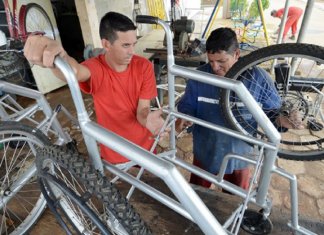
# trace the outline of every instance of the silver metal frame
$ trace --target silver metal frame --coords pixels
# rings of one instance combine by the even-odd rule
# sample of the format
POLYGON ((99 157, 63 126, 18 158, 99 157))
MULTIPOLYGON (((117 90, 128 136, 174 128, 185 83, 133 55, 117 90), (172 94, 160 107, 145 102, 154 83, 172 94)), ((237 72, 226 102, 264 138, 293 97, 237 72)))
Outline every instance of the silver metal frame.
MULTIPOLYGON (((130 183, 132 187, 127 197, 131 197, 134 187, 142 191, 198 225, 205 234, 237 234, 246 208, 248 203, 253 203, 264 209, 264 215, 268 216, 271 209, 271 202, 267 197, 271 176, 274 173, 288 179, 290 183, 291 209, 291 221, 289 225, 294 230, 304 234, 315 234, 299 225, 298 220, 298 206, 297 183, 296 177, 275 166, 280 139, 280 135, 276 129, 241 82, 187 68, 176 65, 173 53, 172 36, 168 24, 161 20, 155 18, 155 22, 163 27, 166 33, 168 49, 168 91, 169 105, 162 110, 167 116, 164 128, 171 127, 170 140, 170 150, 156 155, 134 144, 91 121, 85 107, 79 87, 73 71, 67 63, 61 58, 56 58, 55 64, 65 74, 77 111, 79 123, 91 159, 96 168, 103 173, 105 169, 117 176, 114 181, 120 178, 130 183), (250 111, 268 138, 268 142, 234 131, 176 111, 175 104, 175 75, 195 80, 226 89, 234 91, 250 111), (216 176, 182 160, 177 157, 175 127, 175 118, 182 118, 211 129, 243 140, 257 147, 259 151, 249 156, 243 156, 232 154, 225 155, 219 174, 216 176), (179 172, 176 167, 180 167, 203 178, 220 187, 242 198, 243 202, 233 213, 222 226, 213 215, 189 184, 179 172), (241 160, 253 165, 255 169, 249 190, 244 190, 228 182, 223 179, 228 161, 233 158, 241 160), (97 145, 98 141, 131 160, 130 163, 114 165, 101 160, 97 145), (172 198, 140 180, 140 176, 144 169, 162 179, 174 194, 178 200, 172 198), (142 169, 137 177, 131 175, 126 171, 134 165, 140 165, 142 169)), ((56 144, 63 144, 71 141, 70 136, 65 133, 51 108, 45 98, 40 92, 5 82, 0 81, 0 91, 30 98, 35 100, 35 104, 24 109, 8 95, 0 96, 0 116, 1 120, 21 121, 23 119, 27 119, 35 123, 38 129, 49 123, 59 138, 56 144), (39 110, 43 111, 46 117, 44 121, 38 123, 32 119, 32 115, 39 110), (13 104, 14 115, 7 113, 5 108, 8 102, 13 104)))
POLYGON ((71 141, 70 137, 63 129, 43 94, 38 91, 27 88, 6 82, 0 80, 0 91, 5 94, 2 96, 0 96, 0 121, 16 121, 18 122, 24 119, 28 120, 32 123, 36 125, 37 128, 42 130, 45 126, 49 124, 52 128, 46 131, 54 132, 57 137, 56 143, 54 144, 61 145, 67 143, 71 141), (26 97, 35 101, 35 103, 26 108, 24 108, 15 101, 9 94, 13 94, 21 96, 26 97), (45 120, 38 122, 31 117, 39 111, 43 112, 45 116, 45 120), (8 113, 5 108, 13 112, 8 113))
POLYGON ((162 109, 168 116, 171 128, 170 141, 171 150, 157 155, 141 148, 90 120, 85 108, 77 80, 71 67, 61 58, 55 58, 55 65, 63 72, 69 85, 76 108, 80 125, 89 154, 96 169, 102 172, 106 169, 127 182, 156 199, 185 217, 195 222, 205 234, 238 234, 239 225, 229 231, 229 226, 237 220, 241 223, 246 204, 251 202, 263 208, 269 214, 272 205, 267 197, 272 172, 289 179, 290 183, 292 221, 290 225, 294 230, 306 234, 315 234, 299 226, 298 221, 297 184, 296 177, 275 166, 280 139, 280 135, 276 129, 246 88, 241 82, 189 69, 175 64, 172 48, 172 35, 168 24, 156 18, 156 23, 162 26, 165 30, 168 48, 168 78, 169 102, 168 109, 162 109), (175 108, 174 97, 174 76, 180 76, 234 91, 247 107, 270 141, 266 142, 199 119, 177 112, 175 108), (235 155, 226 155, 220 173, 217 177, 176 157, 176 149, 175 126, 174 122, 175 118, 183 118, 198 124, 243 140, 259 147, 260 151, 257 157, 253 156, 247 157, 235 155), (179 166, 202 177, 219 186, 243 198, 244 202, 227 221, 223 226, 219 223, 193 189, 179 172, 176 166, 179 166), (151 186, 146 184, 118 167, 107 162, 102 162, 98 151, 97 142, 102 143, 163 180, 179 201, 171 198, 151 186), (242 189, 224 180, 223 177, 229 158, 239 159, 254 165, 256 169, 254 178, 248 191, 242 189), (259 182, 255 179, 259 175, 259 182))

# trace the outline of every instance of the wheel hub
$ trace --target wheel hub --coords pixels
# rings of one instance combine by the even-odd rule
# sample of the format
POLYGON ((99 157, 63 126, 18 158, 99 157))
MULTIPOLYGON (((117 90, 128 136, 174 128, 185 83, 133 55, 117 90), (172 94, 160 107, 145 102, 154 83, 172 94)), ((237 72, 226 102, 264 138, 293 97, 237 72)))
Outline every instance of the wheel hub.
POLYGON ((247 232, 251 234, 258 235, 264 235, 269 234, 272 230, 273 226, 269 218, 265 218, 262 213, 256 211, 250 210, 246 210, 244 214, 243 220, 241 226, 242 229, 247 232))

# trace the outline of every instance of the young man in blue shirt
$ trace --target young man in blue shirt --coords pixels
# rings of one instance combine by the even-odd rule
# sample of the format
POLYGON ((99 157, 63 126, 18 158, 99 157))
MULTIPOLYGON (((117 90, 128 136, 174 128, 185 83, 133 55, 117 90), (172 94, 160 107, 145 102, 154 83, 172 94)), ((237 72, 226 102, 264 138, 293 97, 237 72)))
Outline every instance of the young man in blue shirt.
MULTIPOLYGON (((232 153, 241 155, 245 155, 249 154, 253 151, 253 147, 245 142, 236 138, 227 135, 195 124, 193 131, 193 149, 194 157, 193 164, 214 174, 218 173, 225 154, 232 153)), ((227 126, 225 118, 219 103, 221 92, 220 88, 193 80, 189 80, 187 84, 185 93, 178 105, 178 111, 216 124, 222 126, 227 126)), ((224 76, 239 58, 240 54, 239 45, 235 32, 229 28, 218 28, 211 33, 206 43, 206 47, 208 63, 198 67, 198 70, 221 76, 224 76)), ((255 67, 241 75, 252 79, 244 79, 244 83, 258 103, 260 103, 265 113, 271 112, 272 122, 282 122, 282 118, 278 115, 281 104, 281 100, 272 80, 263 69, 255 67), (253 83, 251 82, 253 77, 253 83)), ((236 159, 231 159, 228 164, 224 179, 244 189, 248 189, 250 176, 249 169, 247 163, 236 159)), ((206 187, 210 187, 211 183, 196 175, 192 174, 189 182, 206 187)), ((180 120, 177 124, 177 130, 181 129, 191 124, 184 120, 180 120)), ((246 121, 251 123, 255 122, 252 117, 248 117, 246 121)))

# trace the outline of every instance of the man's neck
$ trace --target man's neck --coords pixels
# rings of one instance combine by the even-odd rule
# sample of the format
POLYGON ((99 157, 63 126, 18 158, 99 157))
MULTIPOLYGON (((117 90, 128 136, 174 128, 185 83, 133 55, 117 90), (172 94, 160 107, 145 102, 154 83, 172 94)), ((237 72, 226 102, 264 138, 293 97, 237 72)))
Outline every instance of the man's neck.
POLYGON ((122 65, 115 63, 113 62, 115 61, 110 60, 108 56, 107 57, 107 53, 105 56, 105 60, 106 62, 109 66, 111 68, 115 71, 118 72, 122 72, 126 70, 128 66, 129 65, 122 65))

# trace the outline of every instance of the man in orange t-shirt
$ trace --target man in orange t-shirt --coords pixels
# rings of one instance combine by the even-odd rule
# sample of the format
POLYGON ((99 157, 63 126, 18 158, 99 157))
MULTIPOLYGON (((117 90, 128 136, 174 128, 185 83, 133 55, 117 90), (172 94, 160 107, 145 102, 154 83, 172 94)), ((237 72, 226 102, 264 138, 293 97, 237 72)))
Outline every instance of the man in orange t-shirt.
MULTIPOLYGON (((297 32, 297 25, 300 18, 303 13, 303 11, 301 8, 297 7, 289 7, 288 11, 287 20, 285 24, 285 26, 283 34, 283 40, 287 39, 286 38, 286 35, 291 27, 292 35, 290 38, 290 39, 295 40, 297 32)), ((281 19, 284 13, 284 8, 278 10, 274 10, 271 12, 271 16, 276 17, 281 19)))
MULTIPOLYGON (((101 42, 105 52, 104 54, 86 61, 80 64, 76 60, 69 56, 59 42, 37 35, 33 35, 29 36, 26 42, 24 50, 25 56, 31 63, 51 68, 55 75, 60 79, 65 80, 63 74, 57 69, 53 67, 53 62, 56 55, 60 55, 68 62, 75 72, 81 88, 84 92, 92 94, 98 123, 102 126, 112 131, 149 151, 153 142, 152 136, 159 133, 164 123, 161 109, 150 113, 150 102, 157 94, 153 66, 147 59, 135 55, 134 47, 137 41, 136 27, 132 21, 127 17, 121 14, 114 12, 109 12, 101 19, 100 26, 100 32, 101 42)), ((129 160, 104 146, 101 146, 101 156, 106 160, 112 163, 121 163, 126 162, 129 160)))
MULTIPOLYGON (((80 87, 83 92, 92 94, 97 118, 97 122, 106 128, 142 147, 149 150, 153 143, 152 133, 136 119, 136 113, 139 99, 150 100, 157 96, 156 86, 153 68, 151 63, 147 60, 141 57, 134 55, 131 60, 126 70, 118 73, 105 63, 105 54, 98 57, 92 58, 82 63, 85 66, 91 71, 91 79, 85 82, 80 82, 80 87)), ((101 155, 107 160, 112 163, 119 163, 127 161, 127 159, 101 144, 101 155)))

